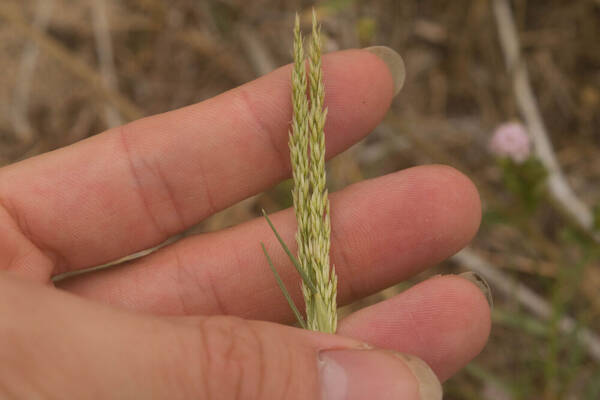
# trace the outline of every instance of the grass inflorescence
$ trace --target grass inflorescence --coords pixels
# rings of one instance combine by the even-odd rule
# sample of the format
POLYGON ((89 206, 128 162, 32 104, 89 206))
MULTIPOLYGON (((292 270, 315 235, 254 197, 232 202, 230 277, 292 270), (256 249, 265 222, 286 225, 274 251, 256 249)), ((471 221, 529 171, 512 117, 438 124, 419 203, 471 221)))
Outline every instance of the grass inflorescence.
POLYGON ((324 106, 324 93, 323 74, 321 66, 321 31, 313 11, 312 31, 307 58, 305 58, 303 40, 298 15, 295 20, 293 49, 294 61, 291 80, 292 92, 293 116, 289 140, 290 155, 294 185, 292 195, 297 224, 296 240, 298 248, 297 259, 289 250, 266 215, 267 220, 285 251, 302 278, 302 291, 305 302, 306 321, 300 314, 273 266, 264 246, 263 250, 274 273, 278 283, 302 327, 312 330, 330 333, 335 333, 337 326, 337 277, 329 259, 331 229, 330 224, 328 192, 326 185, 324 127, 328 110, 324 106))

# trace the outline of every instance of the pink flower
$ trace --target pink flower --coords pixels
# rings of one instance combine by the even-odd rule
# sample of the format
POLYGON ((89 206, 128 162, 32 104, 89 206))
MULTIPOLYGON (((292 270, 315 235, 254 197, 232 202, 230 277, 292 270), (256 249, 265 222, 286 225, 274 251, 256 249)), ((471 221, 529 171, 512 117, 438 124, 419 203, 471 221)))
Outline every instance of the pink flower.
POLYGON ((502 157, 508 157, 517 163, 522 163, 529 157, 531 150, 530 140, 525 128, 522 124, 514 122, 499 125, 494 132, 489 144, 489 149, 494 155, 502 157))

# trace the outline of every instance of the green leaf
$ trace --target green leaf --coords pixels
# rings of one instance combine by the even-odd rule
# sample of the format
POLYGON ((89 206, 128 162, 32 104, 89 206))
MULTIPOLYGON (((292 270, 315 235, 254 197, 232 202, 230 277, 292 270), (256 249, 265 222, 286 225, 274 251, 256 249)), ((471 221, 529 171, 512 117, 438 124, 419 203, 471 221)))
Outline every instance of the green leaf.
POLYGON ((304 319, 295 305, 280 276, 276 270, 268 253, 263 243, 261 241, 261 246, 264 253, 267 259, 269 265, 276 279, 277 283, 288 303, 295 315, 299 323, 302 328, 306 329, 306 324, 304 319))
POLYGON ((297 271, 300 275, 304 283, 313 293, 317 293, 317 290, 314 284, 310 278, 303 270, 300 265, 298 261, 293 255, 281 237, 278 233, 264 209, 263 208, 262 212, 272 230, 286 253, 292 262, 297 271))

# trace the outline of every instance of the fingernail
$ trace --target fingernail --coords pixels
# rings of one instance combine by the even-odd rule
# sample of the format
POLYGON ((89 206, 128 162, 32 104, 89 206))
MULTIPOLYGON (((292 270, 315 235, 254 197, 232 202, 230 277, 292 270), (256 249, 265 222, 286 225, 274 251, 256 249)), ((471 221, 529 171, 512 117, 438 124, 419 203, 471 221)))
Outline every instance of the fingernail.
POLYGON ((457 275, 468 280, 475 284, 483 293, 487 300, 490 308, 493 308, 493 301, 492 292, 490 287, 486 280, 479 274, 475 272, 470 271, 462 273, 457 275))
POLYGON ((319 353, 319 366, 321 389, 321 399, 326 400, 390 399, 423 400, 442 400, 442 387, 435 374, 426 363, 416 357, 384 350, 329 350, 319 353))
POLYGON ((391 73, 394 83, 394 97, 400 91, 404 83, 406 74, 405 65, 403 59, 396 51, 389 47, 385 46, 373 46, 363 49, 374 54, 383 61, 384 61, 391 73))

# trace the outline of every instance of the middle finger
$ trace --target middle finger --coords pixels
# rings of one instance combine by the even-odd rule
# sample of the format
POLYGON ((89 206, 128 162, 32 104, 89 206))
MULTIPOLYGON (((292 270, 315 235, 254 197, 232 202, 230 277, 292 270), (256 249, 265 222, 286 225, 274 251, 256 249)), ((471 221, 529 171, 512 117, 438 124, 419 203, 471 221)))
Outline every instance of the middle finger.
MULTIPOLYGON (((468 179, 451 168, 435 166, 413 168, 351 186, 331 196, 332 234, 331 260, 339 275, 338 304, 345 304, 394 284, 417 272, 448 257, 466 245, 476 232, 480 217, 480 204, 476 190, 468 179)), ((262 217, 220 232, 190 237, 131 264, 80 276, 58 283, 60 287, 87 297, 129 308, 163 314, 223 314, 288 323, 293 316, 277 286, 258 243, 264 241, 285 283, 296 302, 300 302, 299 278, 262 217)), ((295 223, 292 209, 272 215, 273 222, 294 252, 295 223)))

